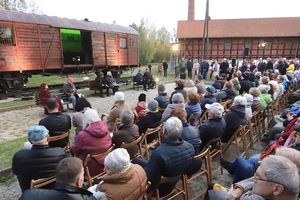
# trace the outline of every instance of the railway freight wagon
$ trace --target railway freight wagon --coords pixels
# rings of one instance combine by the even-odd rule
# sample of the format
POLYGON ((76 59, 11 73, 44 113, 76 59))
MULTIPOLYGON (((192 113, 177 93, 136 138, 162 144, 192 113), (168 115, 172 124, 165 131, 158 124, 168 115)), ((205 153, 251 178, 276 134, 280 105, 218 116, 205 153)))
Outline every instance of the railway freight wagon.
POLYGON ((90 69, 93 67, 108 67, 120 70, 126 67, 132 67, 137 66, 139 62, 138 53, 138 33, 132 28, 113 24, 113 25, 95 22, 91 22, 87 20, 77 20, 25 13, 12 11, 0 10, 0 91, 5 91, 13 89, 22 88, 30 73, 42 72, 69 71, 90 69))

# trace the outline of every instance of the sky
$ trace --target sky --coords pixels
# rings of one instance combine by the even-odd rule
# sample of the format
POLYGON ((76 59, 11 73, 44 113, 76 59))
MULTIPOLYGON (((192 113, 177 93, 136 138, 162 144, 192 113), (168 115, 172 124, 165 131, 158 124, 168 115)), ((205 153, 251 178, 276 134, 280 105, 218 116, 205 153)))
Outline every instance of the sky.
MULTIPOLYGON (((188 0, 31 0, 36 2, 41 12, 46 15, 70 18, 81 20, 87 17, 90 21, 94 21, 112 24, 115 20, 115 24, 127 26, 133 23, 140 24, 141 19, 146 19, 148 23, 153 24, 158 28, 165 26, 173 35, 173 30, 177 28, 177 24, 178 20, 187 20, 188 6, 188 0)), ((300 0, 210 0, 210 7, 209 11, 211 19, 222 19, 245 18, 278 17, 293 17, 300 16, 299 8, 300 4, 300 0)), ((206 0, 195 0, 195 19, 204 19, 206 0)), ((248 28, 246 25, 240 28, 248 28)))

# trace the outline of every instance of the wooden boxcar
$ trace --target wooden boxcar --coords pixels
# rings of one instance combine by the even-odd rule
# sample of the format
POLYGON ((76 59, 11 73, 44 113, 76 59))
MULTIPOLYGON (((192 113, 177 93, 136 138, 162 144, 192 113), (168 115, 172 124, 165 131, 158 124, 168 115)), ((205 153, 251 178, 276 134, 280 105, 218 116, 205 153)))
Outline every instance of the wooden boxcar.
POLYGON ((78 20, 54 17, 12 11, 0 10, 0 90, 4 90, 22 87, 27 73, 32 72, 43 72, 67 70, 80 69, 88 69, 94 67, 106 67, 122 69, 124 67, 130 67, 137 66, 139 62, 138 53, 138 33, 133 29, 129 27, 93 22, 86 20, 78 20))

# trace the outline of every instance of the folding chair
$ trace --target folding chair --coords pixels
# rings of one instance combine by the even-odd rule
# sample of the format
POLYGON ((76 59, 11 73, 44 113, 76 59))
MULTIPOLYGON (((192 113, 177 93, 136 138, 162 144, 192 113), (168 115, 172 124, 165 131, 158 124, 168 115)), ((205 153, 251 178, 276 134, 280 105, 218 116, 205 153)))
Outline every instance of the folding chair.
POLYGON ((66 132, 60 135, 52 136, 48 138, 48 142, 53 142, 63 140, 64 140, 66 137, 68 141, 65 147, 65 151, 68 152, 70 152, 70 141, 69 137, 70 135, 70 131, 66 131, 66 132))
POLYGON ((113 126, 113 131, 111 132, 115 132, 118 131, 121 124, 121 122, 120 118, 116 118, 113 126))
MULTIPOLYGON (((240 155, 240 150, 239 145, 240 141, 242 141, 243 137, 242 139, 244 132, 243 134, 244 128, 244 127, 240 125, 239 127, 233 134, 227 143, 223 143, 223 149, 222 147, 223 153, 233 144, 235 144, 236 145, 237 155, 240 155)), ((242 153, 244 153, 243 151, 242 153)))
POLYGON ((31 188, 41 188, 50 184, 54 183, 56 180, 55 176, 51 176, 51 177, 42 178, 38 179, 32 179, 31 182, 31 188))
POLYGON ((89 164, 90 161, 96 161, 102 158, 105 158, 109 153, 113 151, 114 147, 114 145, 113 145, 105 152, 101 153, 92 155, 93 154, 89 154, 87 155, 83 164, 84 169, 85 173, 85 176, 88 181, 89 186, 92 186, 95 179, 98 179, 106 173, 104 172, 103 172, 94 176, 91 176, 88 164, 89 164))
MULTIPOLYGON (((189 184, 193 180, 204 174, 206 176, 207 184, 207 185, 212 183, 211 163, 210 151, 211 147, 212 146, 208 146, 203 152, 195 156, 194 155, 194 160, 203 160, 205 163, 204 168, 202 163, 202 168, 196 173, 192 175, 193 176, 187 178, 187 183, 189 184)), ((201 196, 205 194, 206 190, 202 192, 198 192, 193 198, 190 197, 190 193, 189 190, 187 190, 188 194, 188 199, 192 199, 190 200, 198 199, 201 196)))
POLYGON ((181 189, 177 187, 177 184, 174 188, 169 194, 163 197, 160 197, 159 193, 159 189, 157 188, 155 192, 156 194, 156 200, 169 200, 173 199, 178 196, 183 194, 184 200, 188 200, 187 183, 187 179, 186 175, 178 175, 180 176, 172 177, 161 177, 160 184, 164 183, 173 182, 178 181, 176 180, 181 180, 182 184, 182 188, 181 189))
POLYGON ((150 148, 154 147, 159 144, 160 144, 161 140, 160 135, 161 130, 163 125, 162 124, 155 128, 148 128, 141 141, 141 148, 143 148, 145 149, 145 153, 147 157, 148 161, 150 157, 150 148), (155 139, 149 143, 148 144, 147 137, 149 136, 153 135, 151 136, 155 135, 155 139))
MULTIPOLYGON (((219 137, 217 138, 212 139, 206 144, 206 148, 209 148, 207 147, 211 146, 210 151, 210 163, 212 163, 212 161, 215 157, 219 156, 221 158, 223 154, 222 148, 221 137, 219 137)), ((223 175, 223 169, 220 163, 218 164, 220 164, 218 168, 220 168, 221 175, 222 173, 223 175)), ((216 171, 212 171, 209 173, 214 174, 216 173, 218 169, 214 170, 216 171)))
POLYGON ((136 157, 142 157, 142 150, 141 143, 142 139, 144 136, 144 135, 143 133, 140 137, 130 143, 125 143, 123 142, 120 147, 120 148, 124 148, 125 149, 129 152, 130 152, 131 148, 136 147, 140 148, 139 149, 138 152, 133 156, 136 157))

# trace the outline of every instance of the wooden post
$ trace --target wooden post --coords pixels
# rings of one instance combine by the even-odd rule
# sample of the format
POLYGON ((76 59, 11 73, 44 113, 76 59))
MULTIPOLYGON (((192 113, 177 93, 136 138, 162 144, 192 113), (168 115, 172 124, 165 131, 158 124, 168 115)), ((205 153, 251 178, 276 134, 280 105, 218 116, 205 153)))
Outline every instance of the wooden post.
POLYGON ((104 49, 105 55, 105 62, 106 68, 108 66, 107 59, 107 49, 106 38, 106 34, 104 31, 104 47, 105 51, 104 49))
POLYGON ((53 46, 53 42, 57 31, 59 29, 55 29, 54 33, 53 34, 49 49, 48 50, 45 61, 43 69, 45 68, 48 62, 48 58, 53 46))
POLYGON ((17 23, 13 22, 13 27, 14 37, 16 46, 16 50, 19 66, 19 71, 22 71, 22 63, 20 57, 19 48, 18 37, 16 29, 16 24, 17 23))
POLYGON ((44 63, 42 51, 41 36, 40 29, 40 25, 38 25, 38 36, 39 46, 40 58, 41 64, 41 68, 44 69, 44 63))
POLYGON ((63 71, 64 65, 64 59, 63 48, 62 37, 60 31, 59 34, 59 41, 61 53, 61 65, 63 71))

